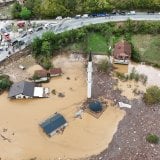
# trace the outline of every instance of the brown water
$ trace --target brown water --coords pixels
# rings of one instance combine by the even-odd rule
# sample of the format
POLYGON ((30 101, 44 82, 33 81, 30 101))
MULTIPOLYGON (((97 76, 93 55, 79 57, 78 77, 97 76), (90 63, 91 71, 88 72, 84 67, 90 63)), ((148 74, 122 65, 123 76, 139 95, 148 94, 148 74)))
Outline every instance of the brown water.
MULTIPOLYGON (((83 63, 84 62, 74 61, 68 57, 64 56, 57 56, 53 61, 55 67, 62 67, 64 74, 62 77, 53 78, 49 83, 43 85, 51 89, 51 90, 55 88, 56 92, 61 92, 65 94, 65 98, 60 98, 56 95, 50 95, 50 98, 42 99, 18 100, 9 100, 6 93, 0 96, 0 134, 10 139, 10 142, 6 141, 0 135, 0 158, 7 160, 16 160, 29 159, 35 157, 39 159, 52 159, 60 157, 63 159, 67 157, 76 158, 82 157, 89 156, 93 154, 97 154, 107 147, 111 141, 113 136, 116 131, 118 123, 124 116, 126 112, 115 107, 108 107, 101 117, 97 119, 86 113, 83 114, 82 119, 74 119, 75 113, 80 106, 86 99, 86 70, 83 63), (56 135, 51 138, 49 138, 44 134, 39 126, 39 124, 55 112, 62 113, 69 123, 69 126, 67 127, 62 135, 56 135), (70 80, 65 79, 70 76, 70 80), (3 129, 7 129, 7 131, 3 129)), ((39 69, 39 66, 35 65, 27 70, 28 73, 33 73, 35 69, 39 69)))

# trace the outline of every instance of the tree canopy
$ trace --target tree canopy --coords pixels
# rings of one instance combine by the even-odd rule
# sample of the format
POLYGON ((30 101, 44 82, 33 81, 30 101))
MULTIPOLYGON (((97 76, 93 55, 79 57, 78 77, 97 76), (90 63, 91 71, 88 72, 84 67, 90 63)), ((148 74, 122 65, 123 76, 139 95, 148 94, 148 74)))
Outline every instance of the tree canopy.
MULTIPOLYGON (((25 4, 24 5, 27 9, 31 11, 33 17, 49 18, 53 18, 57 16, 65 16, 63 17, 69 16, 73 16, 77 14, 92 13, 98 13, 109 12, 113 10, 148 10, 155 11, 160 9, 160 1, 158 0, 109 0, 26 0, 25 4)), ((18 5, 17 1, 13 7, 14 9, 12 10, 13 16, 14 18, 18 18, 18 16, 21 11, 19 4, 18 5)))

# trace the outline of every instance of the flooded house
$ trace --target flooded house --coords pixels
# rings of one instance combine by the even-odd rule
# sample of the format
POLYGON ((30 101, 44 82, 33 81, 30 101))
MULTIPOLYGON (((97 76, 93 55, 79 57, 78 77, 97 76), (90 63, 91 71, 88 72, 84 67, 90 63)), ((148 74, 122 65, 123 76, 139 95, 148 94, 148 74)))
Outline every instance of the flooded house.
POLYGON ((52 68, 54 69, 50 69, 49 74, 50 72, 50 77, 62 76, 60 75, 62 75, 62 71, 61 68, 52 68))
POLYGON ((12 99, 20 99, 27 98, 25 99, 33 98, 37 98, 48 97, 49 95, 49 89, 47 88, 36 86, 37 85, 33 82, 21 81, 20 82, 14 83, 10 88, 8 97, 12 99))
POLYGON ((47 82, 50 78, 49 79, 50 75, 46 70, 36 70, 33 77, 35 83, 36 82, 47 82))
POLYGON ((60 114, 59 113, 55 113, 55 114, 40 124, 40 126, 46 134, 50 137, 57 133, 60 133, 62 130, 62 133, 64 129, 68 124, 64 117, 60 114))
POLYGON ((123 41, 116 43, 113 51, 113 63, 120 64, 129 64, 129 63, 131 56, 131 45, 126 41, 123 41))

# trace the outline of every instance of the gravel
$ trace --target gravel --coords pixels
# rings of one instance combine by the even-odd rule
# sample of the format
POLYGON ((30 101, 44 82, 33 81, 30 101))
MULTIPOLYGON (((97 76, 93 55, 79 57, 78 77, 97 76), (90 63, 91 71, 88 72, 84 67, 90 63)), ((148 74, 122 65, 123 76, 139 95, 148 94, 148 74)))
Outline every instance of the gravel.
POLYGON ((146 137, 148 133, 152 133, 158 135, 160 138, 160 105, 151 106, 147 106, 143 103, 142 99, 135 99, 131 101, 130 101, 125 97, 120 95, 121 92, 117 90, 113 90, 113 85, 117 82, 111 76, 111 74, 107 73, 98 73, 98 72, 95 67, 94 69, 95 71, 93 77, 93 86, 94 86, 93 90, 94 94, 93 93, 94 98, 95 98, 99 96, 104 96, 105 98, 109 98, 115 101, 115 103, 121 101, 125 103, 128 103, 132 105, 131 109, 124 108, 125 112, 126 110, 126 115, 123 119, 119 124, 118 129, 113 138, 107 149, 106 149, 98 155, 95 155, 85 159, 88 160, 160 160, 160 145, 151 144, 146 141, 146 137))

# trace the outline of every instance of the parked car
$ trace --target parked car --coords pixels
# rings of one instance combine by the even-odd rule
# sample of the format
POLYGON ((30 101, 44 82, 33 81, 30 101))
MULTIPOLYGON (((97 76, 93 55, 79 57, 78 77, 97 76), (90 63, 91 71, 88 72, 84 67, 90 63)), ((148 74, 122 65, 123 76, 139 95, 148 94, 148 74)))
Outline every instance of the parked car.
POLYGON ((126 14, 130 15, 136 15, 136 12, 135 11, 131 11, 126 14))
POLYGON ((33 28, 29 28, 31 29, 28 29, 28 33, 31 34, 33 33, 33 28))
POLYGON ((116 11, 112 11, 111 14, 112 15, 116 15, 118 13, 116 11))
POLYGON ((10 34, 8 33, 4 33, 4 39, 7 41, 11 41, 10 36, 10 34))
POLYGON ((25 26, 25 22, 23 21, 19 21, 17 24, 17 26, 21 28, 25 26))
POLYGON ((81 18, 81 15, 76 15, 75 18, 77 19, 81 18))
POLYGON ((106 17, 106 13, 99 13, 98 12, 97 17, 106 17))
POLYGON ((27 36, 27 32, 26 32, 22 34, 21 38, 25 38, 23 37, 27 36))
POLYGON ((0 51, 3 51, 4 50, 3 47, 0 47, 0 51))
POLYGON ((155 12, 153 11, 149 11, 146 13, 151 14, 155 14, 155 12))
POLYGON ((56 20, 62 20, 62 16, 58 16, 57 18, 56 16, 56 20))
POLYGON ((43 30, 43 27, 41 26, 37 28, 36 27, 36 32, 41 31, 39 30, 43 30))
POLYGON ((22 40, 21 40, 19 41, 18 42, 19 46, 21 46, 25 44, 26 43, 22 40))
POLYGON ((126 15, 126 12, 124 11, 119 12, 120 15, 126 15))
POLYGON ((88 14, 83 14, 82 18, 88 18, 88 14))
POLYGON ((12 40, 11 42, 11 46, 16 46, 14 45, 18 44, 18 40, 12 40))

